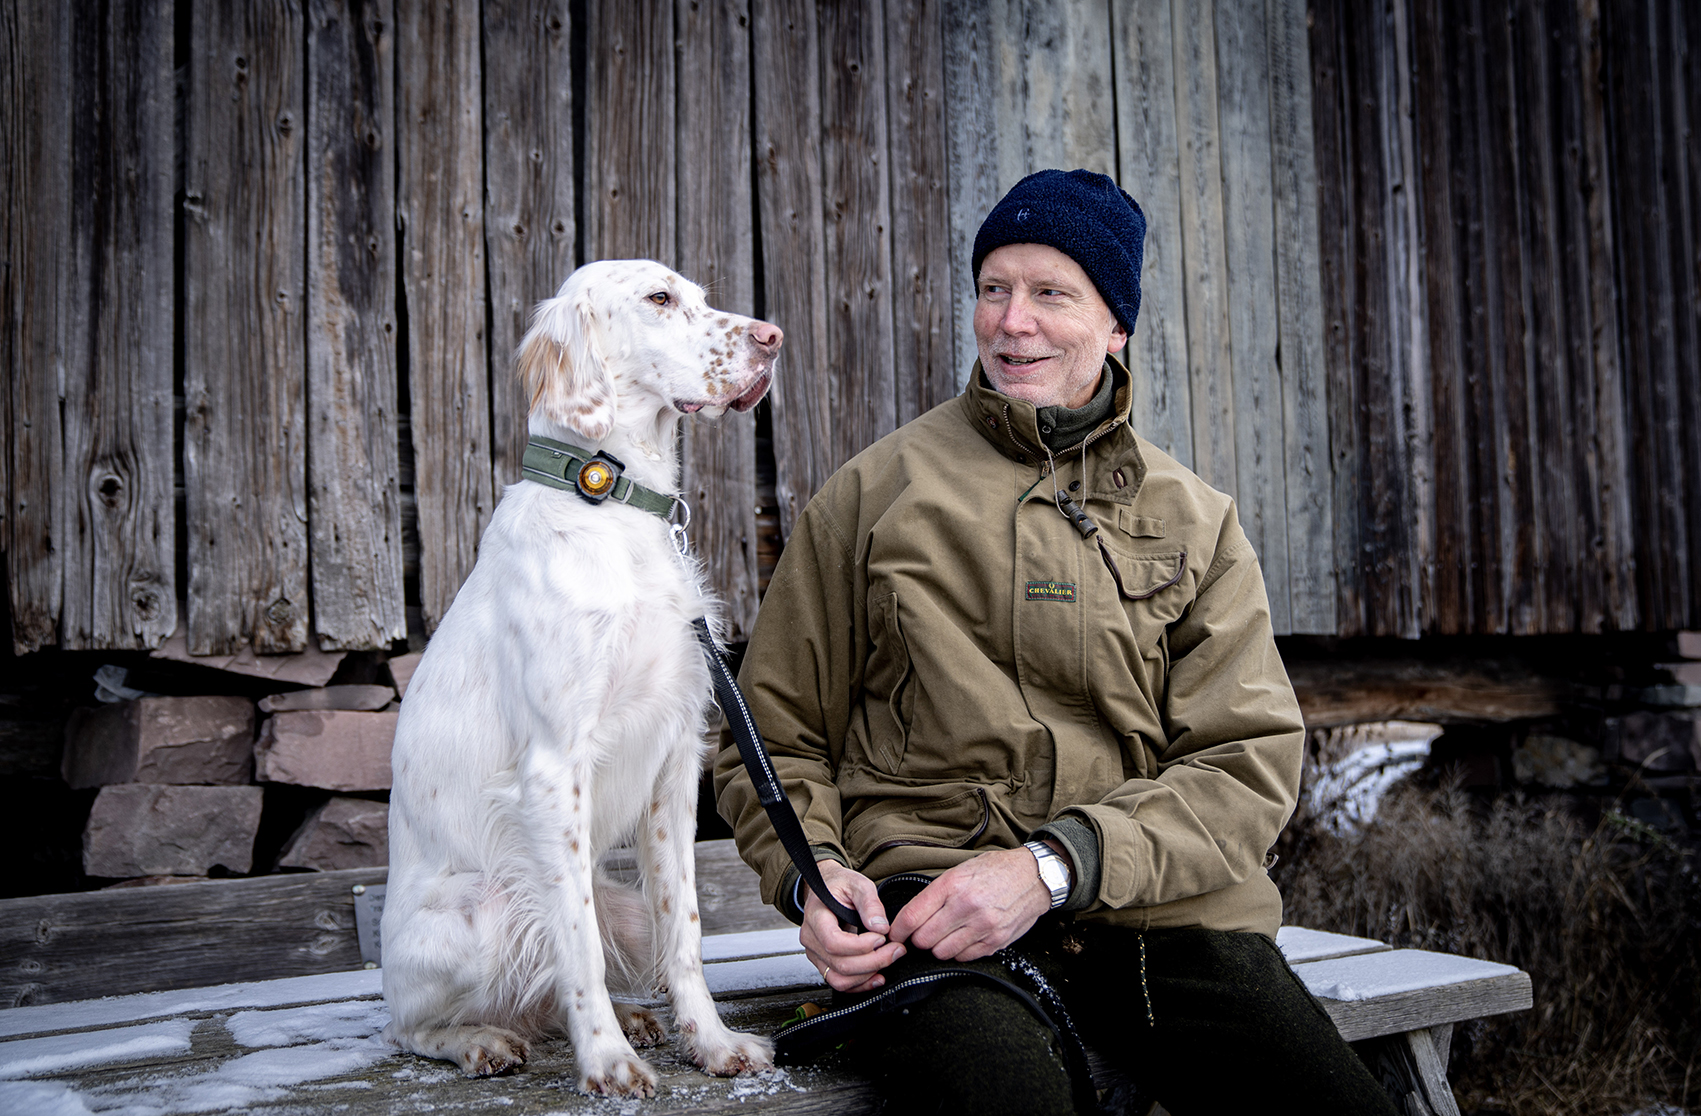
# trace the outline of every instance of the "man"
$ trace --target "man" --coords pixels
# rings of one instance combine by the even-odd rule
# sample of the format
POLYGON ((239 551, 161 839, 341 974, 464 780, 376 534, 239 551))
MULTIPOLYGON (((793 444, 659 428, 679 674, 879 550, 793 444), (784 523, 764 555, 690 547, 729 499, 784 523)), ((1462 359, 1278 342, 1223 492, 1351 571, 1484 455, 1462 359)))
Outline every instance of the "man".
MULTIPOLYGON (((1309 1112, 1393 1112, 1392 1105, 1285 965, 1273 943, 1282 903, 1264 862, 1296 801, 1304 726, 1272 637, 1261 573, 1230 501, 1130 429, 1131 377, 1116 359, 1136 324, 1145 217, 1109 178, 1079 170, 1028 176, 990 212, 974 243, 976 365, 966 392, 871 446, 835 474, 804 510, 781 557, 753 633, 740 680, 831 890, 858 910, 867 932, 849 933, 798 881, 730 747, 717 758, 717 799, 768 899, 800 924, 804 949, 843 1003, 940 962, 990 964, 1026 957, 1060 995, 1075 1028, 1172 1113, 1271 1111, 1292 1097, 1309 1112), (875 886, 911 872, 922 881, 894 916, 875 886)), ((919 1111, 1070 1112, 1091 1102, 1072 1090, 1057 1036, 1017 999, 978 983, 953 983, 859 1037, 853 1049, 897 1107, 919 1111)))

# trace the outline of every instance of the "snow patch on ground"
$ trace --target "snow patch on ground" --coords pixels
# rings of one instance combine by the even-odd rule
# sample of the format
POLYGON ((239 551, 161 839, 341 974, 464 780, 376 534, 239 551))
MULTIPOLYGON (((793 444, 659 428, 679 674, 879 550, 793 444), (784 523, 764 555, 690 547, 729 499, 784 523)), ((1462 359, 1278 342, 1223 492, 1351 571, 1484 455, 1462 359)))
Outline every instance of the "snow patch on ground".
POLYGON ((74 1034, 58 1035, 0 1043, 0 1079, 10 1079, 56 1073, 118 1062, 150 1060, 189 1052, 193 1020, 171 1020, 141 1026, 74 1034))
POLYGON ((378 1034, 390 1020, 383 1001, 355 1001, 320 1004, 277 1010, 239 1012, 226 1020, 226 1026, 235 1042, 247 1047, 274 1047, 294 1045, 301 1042, 370 1037, 378 1034))

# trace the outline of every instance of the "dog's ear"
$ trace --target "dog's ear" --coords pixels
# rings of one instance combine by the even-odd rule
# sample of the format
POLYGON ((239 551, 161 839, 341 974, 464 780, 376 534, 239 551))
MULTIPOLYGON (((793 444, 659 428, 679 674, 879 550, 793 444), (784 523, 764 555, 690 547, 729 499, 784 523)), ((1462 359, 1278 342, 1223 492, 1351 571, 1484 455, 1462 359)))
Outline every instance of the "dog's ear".
POLYGON ((594 443, 609 435, 614 423, 614 386, 596 340, 596 327, 587 303, 559 297, 541 303, 534 314, 532 324, 515 354, 515 374, 529 403, 529 412, 539 413, 553 422, 573 429, 594 443))

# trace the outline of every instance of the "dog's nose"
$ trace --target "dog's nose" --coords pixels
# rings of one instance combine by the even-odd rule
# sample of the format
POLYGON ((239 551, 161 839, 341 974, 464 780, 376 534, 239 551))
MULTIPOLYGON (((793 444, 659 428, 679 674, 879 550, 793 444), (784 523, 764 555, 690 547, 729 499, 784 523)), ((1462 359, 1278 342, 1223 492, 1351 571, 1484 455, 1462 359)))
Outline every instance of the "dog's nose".
POLYGON ((748 331, 748 335, 752 341, 764 355, 771 354, 780 348, 783 341, 783 333, 780 328, 770 323, 758 320, 753 322, 748 331))

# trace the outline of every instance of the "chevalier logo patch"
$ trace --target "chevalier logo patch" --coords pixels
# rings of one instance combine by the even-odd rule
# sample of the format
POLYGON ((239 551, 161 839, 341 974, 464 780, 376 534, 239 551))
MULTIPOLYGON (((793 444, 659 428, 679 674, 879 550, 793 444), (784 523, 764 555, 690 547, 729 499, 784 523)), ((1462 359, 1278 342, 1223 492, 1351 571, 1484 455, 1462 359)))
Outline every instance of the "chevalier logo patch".
POLYGON ((1033 601, 1052 601, 1069 603, 1076 601, 1076 585, 1072 583, 1053 581, 1027 581, 1026 586, 1026 599, 1033 601))

